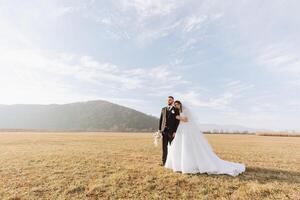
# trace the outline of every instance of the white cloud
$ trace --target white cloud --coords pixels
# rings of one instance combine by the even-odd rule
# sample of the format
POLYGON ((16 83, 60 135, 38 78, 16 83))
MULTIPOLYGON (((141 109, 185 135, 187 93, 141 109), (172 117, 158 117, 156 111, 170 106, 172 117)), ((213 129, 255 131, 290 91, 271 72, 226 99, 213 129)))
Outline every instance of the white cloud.
POLYGON ((202 23, 207 19, 207 16, 205 15, 201 16, 193 16, 186 18, 184 25, 184 31, 188 32, 199 29, 200 28, 202 23))
MULTIPOLYGON (((133 91, 148 93, 160 92, 160 93, 172 90, 178 85, 187 83, 180 75, 175 73, 167 66, 159 66, 147 69, 143 68, 124 69, 110 63, 96 61, 92 58, 88 56, 81 56, 61 54, 48 54, 44 52, 23 50, 7 51, 1 51, 0 58, 0 71, 1 89, 2 93, 6 98, 5 103, 9 100, 13 103, 16 99, 16 95, 19 94, 24 98, 29 98, 33 100, 43 92, 48 91, 52 99, 58 94, 67 96, 71 93, 76 93, 77 85, 85 85, 86 95, 91 91, 96 90, 105 93, 113 92, 114 94, 125 91, 128 92, 133 91), (36 91, 33 97, 30 90, 36 91)), ((96 96, 91 92, 91 98, 96 96)), ((79 94, 83 91, 78 91, 79 94)))
POLYGON ((53 10, 53 16, 56 17, 61 17, 65 15, 73 13, 79 10, 79 8, 78 7, 66 6, 60 6, 62 7, 58 7, 53 10))
POLYGON ((233 94, 229 93, 225 93, 220 95, 217 97, 206 97, 202 95, 198 92, 194 91, 190 91, 186 93, 179 93, 177 94, 178 98, 183 100, 183 102, 188 102, 186 103, 193 105, 191 106, 203 107, 213 109, 223 109, 229 105, 232 101, 233 97, 233 94))
POLYGON ((137 42, 142 45, 149 44, 150 44, 154 41, 161 38, 166 37, 176 30, 178 27, 179 29, 182 23, 181 20, 178 20, 178 21, 167 23, 160 26, 158 26, 155 28, 149 28, 146 26, 142 27, 138 32, 140 32, 140 33, 137 37, 137 42))
POLYGON ((244 93, 250 90, 255 86, 251 84, 245 84, 238 80, 236 81, 231 81, 226 84, 225 85, 222 89, 222 92, 214 95, 209 92, 211 91, 197 90, 193 90, 192 88, 188 91, 184 93, 178 93, 179 98, 184 99, 182 100, 186 101, 192 105, 200 107, 208 108, 216 110, 232 110, 234 101, 242 97, 243 97, 244 93))
POLYGON ((287 45, 281 44, 277 44, 275 45, 270 45, 262 49, 257 59, 258 64, 259 64, 273 71, 278 72, 300 73, 300 60, 299 56, 300 50, 297 54, 297 51, 290 49, 287 45))
MULTIPOLYGON (((191 33, 197 33, 197 31, 202 30, 205 32, 205 26, 221 18, 223 14, 219 12, 209 9, 214 4, 209 2, 199 3, 192 3, 189 1, 167 0, 120 0, 109 5, 100 11, 97 11, 85 9, 82 10, 83 14, 81 15, 96 21, 103 26, 110 37, 117 40, 131 40, 142 46, 151 44, 161 38, 167 37, 172 34, 176 34, 178 40, 185 42, 191 35, 191 33), (177 11, 181 9, 191 10, 191 12, 183 13, 177 11), (204 13, 200 15, 197 13, 204 13)), ((195 39, 201 38, 203 36, 198 34, 195 39)))
POLYGON ((33 46, 33 41, 26 36, 27 34, 20 30, 20 28, 18 27, 13 26, 10 22, 1 16, 1 12, 0 15, 0 47, 3 48, 14 48, 14 47, 18 48, 22 46, 31 47, 33 46))
POLYGON ((126 9, 132 8, 135 9, 140 17, 147 17, 162 16, 170 14, 178 5, 179 2, 177 2, 173 0, 122 0, 120 1, 122 5, 126 9))
POLYGON ((245 84, 243 83, 239 80, 233 80, 235 81, 231 81, 225 84, 225 90, 228 90, 235 94, 237 96, 245 91, 249 90, 255 87, 254 84, 245 84))

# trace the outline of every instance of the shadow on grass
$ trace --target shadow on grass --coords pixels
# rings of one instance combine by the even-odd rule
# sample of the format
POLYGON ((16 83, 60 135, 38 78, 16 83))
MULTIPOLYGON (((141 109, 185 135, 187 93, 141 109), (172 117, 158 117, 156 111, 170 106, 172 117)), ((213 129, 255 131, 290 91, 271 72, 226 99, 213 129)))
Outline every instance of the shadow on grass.
POLYGON ((244 180, 249 181, 247 180, 257 181, 261 183, 267 183, 275 181, 280 182, 285 182, 293 184, 298 183, 300 183, 300 172, 284 170, 276 169, 265 168, 255 167, 247 167, 245 173, 237 177, 241 180, 244 180))
POLYGON ((223 178, 229 178, 238 179, 242 181, 257 181, 260 183, 268 183, 277 181, 278 182, 284 182, 292 184, 296 184, 300 183, 300 172, 283 170, 266 168, 254 167, 247 167, 245 172, 244 173, 237 176, 238 177, 234 177, 227 175, 215 175, 213 174, 209 175, 205 173, 206 174, 199 174, 201 173, 195 174, 186 174, 190 177, 195 176, 206 176, 218 178, 222 177, 223 178))

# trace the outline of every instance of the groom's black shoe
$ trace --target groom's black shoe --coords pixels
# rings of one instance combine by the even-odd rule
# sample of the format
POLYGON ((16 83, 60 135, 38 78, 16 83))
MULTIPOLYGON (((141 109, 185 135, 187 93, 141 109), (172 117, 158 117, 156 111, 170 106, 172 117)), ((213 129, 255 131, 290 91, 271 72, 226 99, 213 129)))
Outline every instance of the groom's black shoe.
POLYGON ((166 165, 163 163, 158 164, 161 166, 162 166, 166 165))

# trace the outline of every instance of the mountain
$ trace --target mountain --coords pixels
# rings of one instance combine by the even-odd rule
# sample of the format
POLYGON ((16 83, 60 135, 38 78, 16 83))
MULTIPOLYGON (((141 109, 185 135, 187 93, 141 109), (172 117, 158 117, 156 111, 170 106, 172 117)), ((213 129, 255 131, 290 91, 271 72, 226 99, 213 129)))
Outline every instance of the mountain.
POLYGON ((0 105, 0 129, 31 129, 57 131, 131 131, 135 132, 140 131, 153 131, 157 129, 158 124, 158 120, 156 117, 150 116, 138 111, 122 106, 105 101, 98 100, 96 101, 83 102, 59 105, 55 104, 49 105, 0 105))

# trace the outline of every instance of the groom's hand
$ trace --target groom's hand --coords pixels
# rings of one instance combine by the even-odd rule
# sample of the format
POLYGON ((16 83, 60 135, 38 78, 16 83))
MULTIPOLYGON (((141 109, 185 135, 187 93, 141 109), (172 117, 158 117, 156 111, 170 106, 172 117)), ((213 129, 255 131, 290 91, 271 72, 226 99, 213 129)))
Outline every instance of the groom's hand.
POLYGON ((173 135, 173 139, 174 138, 176 133, 174 131, 173 135))

